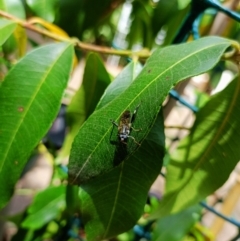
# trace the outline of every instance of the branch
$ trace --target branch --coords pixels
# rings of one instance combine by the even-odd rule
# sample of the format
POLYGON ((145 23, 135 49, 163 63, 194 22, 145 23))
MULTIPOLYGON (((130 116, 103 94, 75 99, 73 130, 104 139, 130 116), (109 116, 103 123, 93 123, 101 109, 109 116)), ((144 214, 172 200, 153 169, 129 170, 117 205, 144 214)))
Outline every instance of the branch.
POLYGON ((89 51, 91 51, 105 54, 116 55, 128 57, 130 56, 134 58, 147 58, 151 55, 150 54, 149 50, 145 49, 139 50, 141 51, 134 52, 130 50, 117 50, 112 48, 99 46, 91 44, 84 43, 79 40, 80 39, 74 38, 66 37, 55 34, 45 29, 35 26, 29 22, 18 18, 8 13, 1 10, 0 11, 0 16, 11 20, 23 27, 30 30, 48 37, 55 40, 60 41, 66 41, 71 42, 77 47, 82 50, 89 51))

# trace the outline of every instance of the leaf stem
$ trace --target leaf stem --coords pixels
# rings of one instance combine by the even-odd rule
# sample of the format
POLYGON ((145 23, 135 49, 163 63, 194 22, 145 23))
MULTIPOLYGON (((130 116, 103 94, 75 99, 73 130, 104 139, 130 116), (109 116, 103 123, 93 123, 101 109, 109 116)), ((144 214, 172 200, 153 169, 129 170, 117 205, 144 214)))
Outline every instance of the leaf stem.
POLYGON ((0 16, 11 20, 15 22, 21 26, 25 28, 33 31, 58 41, 67 41, 71 42, 78 48, 85 51, 91 51, 106 54, 116 55, 123 56, 128 56, 140 58, 147 58, 151 55, 149 50, 145 49, 139 50, 141 51, 122 50, 118 50, 111 48, 85 43, 74 37, 75 38, 66 37, 55 34, 45 29, 35 26, 29 22, 18 18, 4 11, 0 10, 0 16))

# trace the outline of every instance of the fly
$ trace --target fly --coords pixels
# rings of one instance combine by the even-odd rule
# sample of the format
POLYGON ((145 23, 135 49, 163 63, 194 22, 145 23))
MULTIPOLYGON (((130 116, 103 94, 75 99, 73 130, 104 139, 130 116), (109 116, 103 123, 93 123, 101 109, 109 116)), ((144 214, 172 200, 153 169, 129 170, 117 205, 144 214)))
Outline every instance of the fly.
POLYGON ((133 112, 132 114, 129 110, 124 111, 120 118, 120 121, 118 125, 115 121, 111 120, 112 124, 118 128, 118 137, 121 143, 126 144, 127 144, 128 137, 129 138, 130 138, 138 145, 140 145, 141 144, 137 142, 134 137, 130 135, 131 131, 135 131, 136 132, 141 131, 141 129, 134 129, 132 125, 136 117, 137 112, 140 105, 140 103, 133 112))

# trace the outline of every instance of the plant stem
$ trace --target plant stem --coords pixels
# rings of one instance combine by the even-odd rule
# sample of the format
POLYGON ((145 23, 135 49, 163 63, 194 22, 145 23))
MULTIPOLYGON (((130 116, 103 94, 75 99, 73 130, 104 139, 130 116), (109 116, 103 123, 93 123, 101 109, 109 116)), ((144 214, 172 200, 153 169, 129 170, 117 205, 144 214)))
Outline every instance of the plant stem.
POLYGON ((72 42, 74 45, 82 50, 89 51, 97 52, 99 53, 116 55, 123 56, 130 56, 140 58, 147 58, 151 55, 150 54, 149 50, 145 49, 136 52, 129 50, 117 50, 112 48, 100 46, 95 45, 81 42, 79 39, 75 38, 66 37, 55 34, 45 29, 35 26, 27 21, 18 18, 8 13, 1 10, 0 11, 0 16, 11 20, 15 22, 21 26, 25 28, 33 31, 58 41, 65 41, 72 42))

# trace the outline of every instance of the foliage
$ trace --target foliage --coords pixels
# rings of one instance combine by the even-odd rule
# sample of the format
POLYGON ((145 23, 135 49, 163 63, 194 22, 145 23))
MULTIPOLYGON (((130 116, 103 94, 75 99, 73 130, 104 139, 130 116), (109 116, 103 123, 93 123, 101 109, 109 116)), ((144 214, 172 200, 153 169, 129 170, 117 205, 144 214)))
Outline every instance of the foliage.
POLYGON ((138 240, 142 237, 149 239, 151 235, 153 240, 184 240, 200 219, 201 213, 198 203, 224 184, 240 158, 238 139, 239 114, 239 77, 236 65, 240 48, 237 42, 238 38, 235 21, 240 19, 236 13, 225 9, 215 1, 199 0, 158 1, 136 0, 132 2, 120 0, 63 1, 59 0, 46 1, 34 0, 19 1, 13 0, 0 0, 0 44, 1 48, 0 63, 0 180, 2 184, 0 191, 0 208, 4 208, 10 201, 16 184, 29 161, 39 155, 39 143, 43 142, 48 149, 47 155, 51 156, 53 173, 51 184, 44 190, 37 192, 28 208, 15 216, 5 215, 5 219, 13 220, 19 229, 13 240, 35 240, 53 239, 58 240, 85 239, 85 233, 88 240, 101 240, 115 237, 121 240, 121 235, 124 231, 129 240, 138 240), (166 188, 163 198, 157 205, 146 205, 149 189, 161 171, 166 150, 162 106, 172 88, 179 83, 191 77, 207 72, 214 81, 213 85, 228 65, 235 76, 229 85, 218 94, 210 96, 198 112, 194 123, 187 136, 180 141, 176 149, 168 152, 169 160, 167 165, 166 188), (214 20, 214 16, 209 17, 206 10, 209 6, 224 12, 233 18, 222 35, 229 38, 207 36, 214 20), (60 149, 49 137, 51 127, 59 112, 63 103, 67 102, 66 113, 65 139, 60 149), (69 95, 68 81, 74 68, 84 59, 85 64, 81 87, 73 95, 69 95), (120 60, 121 72, 113 79, 106 68, 107 58, 105 54, 123 56, 120 60), (122 142, 119 137, 119 131, 122 127, 121 116, 128 109, 133 115, 129 136, 122 142), (139 52, 112 49, 111 44, 120 49, 126 46, 126 39, 130 49, 141 48, 139 52), (118 23, 119 19, 124 19, 124 9, 128 11, 127 21, 123 24, 118 23), (141 233, 126 232, 138 222, 133 231, 141 228, 141 233), (69 157, 68 179, 64 160, 69 157), (41 44, 46 38, 58 41, 51 43, 41 44), (232 60, 232 64, 224 65, 223 60, 232 60), (34 37, 27 29, 33 31, 38 37, 34 37), (143 212, 147 207, 152 210, 149 217, 149 211, 143 212), (142 214, 147 219, 138 221, 142 214), (173 236, 171 230, 178 227, 173 236), (114 126, 113 122, 118 123, 119 127, 114 126), (193 40, 201 34, 201 38, 193 40), (30 49, 26 54, 26 46, 30 49), (219 72, 220 61, 222 68, 219 72))

